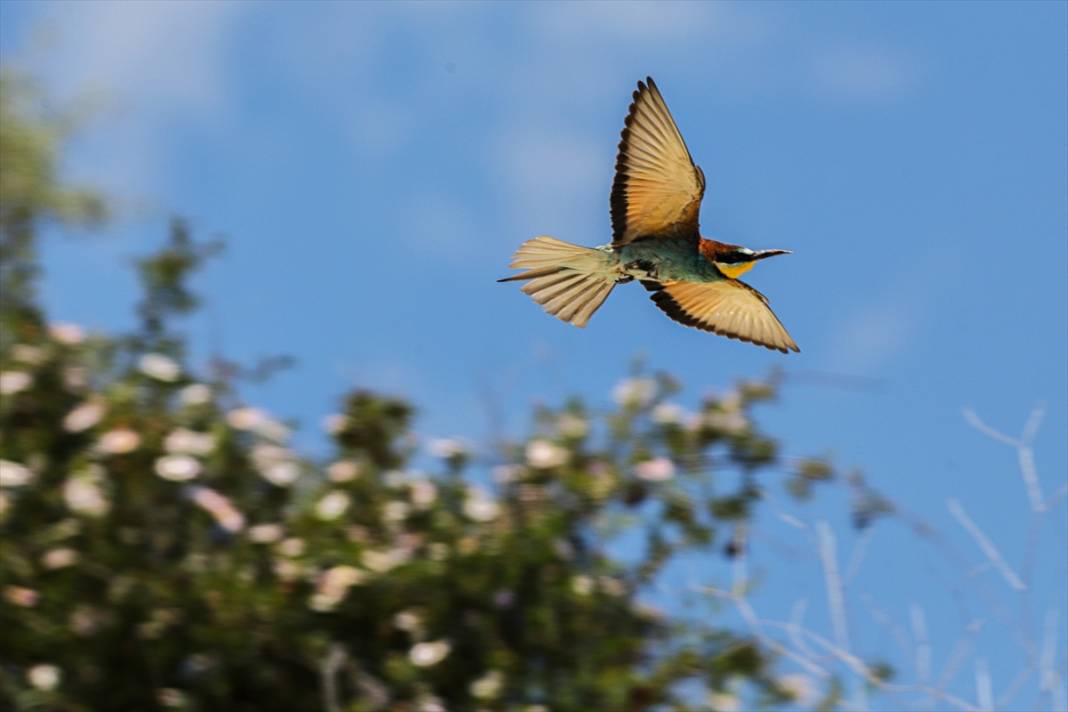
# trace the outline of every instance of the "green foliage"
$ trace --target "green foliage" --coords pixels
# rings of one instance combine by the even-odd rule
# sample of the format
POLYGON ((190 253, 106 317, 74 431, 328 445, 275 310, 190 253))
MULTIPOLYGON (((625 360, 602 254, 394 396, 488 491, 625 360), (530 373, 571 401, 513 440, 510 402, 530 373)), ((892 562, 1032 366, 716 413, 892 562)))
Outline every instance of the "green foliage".
POLYGON ((33 88, 16 76, 0 70, 0 228, 0 325, 8 334, 19 328, 38 328, 40 324, 36 314, 32 288, 37 272, 34 237, 37 229, 45 222, 59 222, 80 225, 100 223, 106 216, 105 204, 94 192, 61 185, 57 176, 57 149, 72 120, 46 111, 33 88))
MULTIPOLYGON (((721 529, 740 526, 760 503, 764 473, 784 468, 777 441, 756 424, 754 408, 777 395, 777 380, 744 383, 688 412, 669 400, 680 388, 670 377, 636 375, 617 386, 614 406, 601 414, 581 400, 538 412, 535 432, 491 456, 450 440, 419 447, 410 403, 362 390, 346 395, 329 423, 333 452, 321 461, 305 457, 288 446, 289 426, 240 400, 236 368, 200 378, 185 360, 185 345, 170 321, 197 306, 187 280, 220 247, 195 241, 184 223, 176 221, 162 250, 138 263, 144 289, 140 330, 126 336, 87 335, 76 326, 49 324, 32 296, 33 242, 42 223, 59 216, 96 219, 99 211, 57 182, 53 138, 19 110, 4 83, 2 271, 21 278, 5 284, 0 377, 0 708, 23 710, 555 710, 707 709, 740 693, 767 705, 789 700, 775 679, 773 657, 756 641, 719 627, 711 616, 681 620, 646 603, 662 572, 682 552, 708 550, 721 529), (624 557, 616 543, 628 537, 645 541, 624 557)), ((808 484, 831 478, 827 465, 813 459, 795 468, 808 484)))

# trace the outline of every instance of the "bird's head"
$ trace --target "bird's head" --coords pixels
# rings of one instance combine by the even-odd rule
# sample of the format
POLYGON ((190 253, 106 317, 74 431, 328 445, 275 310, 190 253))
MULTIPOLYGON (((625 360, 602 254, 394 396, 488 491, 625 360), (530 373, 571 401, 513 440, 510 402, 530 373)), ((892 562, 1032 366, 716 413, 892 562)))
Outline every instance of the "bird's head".
POLYGON ((748 271, 760 260, 777 255, 790 254, 790 251, 781 249, 755 250, 742 246, 729 244, 707 239, 702 239, 700 245, 701 254, 727 277, 734 279, 748 271))

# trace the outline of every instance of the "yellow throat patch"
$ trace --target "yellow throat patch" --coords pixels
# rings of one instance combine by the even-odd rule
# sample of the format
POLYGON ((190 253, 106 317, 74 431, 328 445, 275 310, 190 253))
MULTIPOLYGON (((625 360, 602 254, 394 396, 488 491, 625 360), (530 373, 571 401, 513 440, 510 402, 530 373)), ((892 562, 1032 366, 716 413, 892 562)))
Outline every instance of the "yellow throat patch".
POLYGON ((756 261, 749 261, 747 262, 735 263, 731 264, 719 262, 714 263, 719 271, 729 278, 735 279, 751 269, 754 265, 756 261))

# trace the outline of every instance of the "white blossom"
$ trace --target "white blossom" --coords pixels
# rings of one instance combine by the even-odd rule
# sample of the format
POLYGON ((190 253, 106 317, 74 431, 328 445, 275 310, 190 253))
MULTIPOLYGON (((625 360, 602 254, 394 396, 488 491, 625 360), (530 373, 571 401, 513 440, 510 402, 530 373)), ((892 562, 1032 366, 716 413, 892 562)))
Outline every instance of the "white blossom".
POLYGON ((348 417, 342 414, 332 414, 324 417, 322 421, 323 428, 328 434, 336 436, 345 430, 348 424, 348 417))
POLYGON ((685 412, 678 404, 663 402, 654 407, 651 416, 653 421, 662 425, 673 425, 681 423, 685 417, 685 412))
POLYGON ((189 696, 178 688, 160 688, 157 692, 157 699, 160 705, 169 708, 181 709, 188 708, 189 704, 189 696))
POLYGON ((437 486, 432 482, 428 480, 416 480, 410 484, 410 494, 413 504, 419 509, 425 509, 433 505, 437 499, 438 493, 437 486))
POLYGON ((423 629, 423 622, 419 615, 412 611, 401 611, 394 615, 393 620, 393 624, 396 628, 410 633, 417 634, 423 629))
POLYGON ((247 535, 250 541, 263 544, 272 543, 279 541, 283 535, 284 531, 282 525, 275 523, 262 523, 250 527, 247 531, 247 535))
POLYGON ((423 695, 415 700, 416 712, 449 712, 443 702, 439 697, 432 695, 423 695))
POLYGON ((34 479, 35 473, 24 465, 13 461, 4 460, 0 460, 0 488, 15 487, 26 485, 34 479))
POLYGON ((93 466, 84 472, 75 474, 68 478, 63 487, 63 497, 68 507, 75 513, 96 517, 101 516, 109 510, 110 504, 103 490, 103 469, 99 466, 93 466))
POLYGON ((52 339, 66 346, 73 346, 83 343, 86 337, 84 330, 78 325, 67 323, 54 323, 49 325, 49 332, 52 339))
POLYGON ((332 481, 338 483, 347 482, 356 479, 360 473, 360 466, 355 462, 351 460, 341 460, 330 464, 326 469, 327 476, 332 481))
POLYGON ((704 422, 708 427, 733 435, 738 435, 742 434, 749 428, 749 424, 743 413, 734 409, 725 410, 714 410, 704 415, 704 422))
POLYGON ((635 467, 635 472, 638 477, 643 480, 656 482, 669 480, 675 475, 675 467, 672 461, 663 457, 659 457, 638 463, 635 467))
POLYGON ((362 582, 366 575, 355 567, 348 565, 339 565, 326 570, 318 579, 316 592, 310 597, 309 606, 314 610, 325 612, 331 610, 343 600, 349 588, 362 582))
POLYGON ((205 487, 195 487, 192 491, 192 498, 195 503, 210 514, 220 527, 230 532, 237 532, 244 528, 245 518, 243 514, 233 506, 230 500, 215 490, 205 487))
POLYGON ((594 591, 594 582, 591 577, 584 575, 576 575, 571 578, 570 585, 572 592, 581 596, 588 596, 594 591))
POLYGON ((71 565, 75 563, 79 557, 78 552, 72 548, 66 547, 61 547, 48 550, 41 556, 41 564, 45 569, 52 570, 63 568, 71 565))
POLYGON ((208 455, 214 450, 216 443, 215 437, 210 433, 203 433, 184 428, 177 428, 167 435, 164 441, 164 448, 168 453, 179 454, 188 454, 202 456, 208 455))
POLYGON ((476 699, 485 700, 495 699, 499 694, 503 685, 504 677, 501 672, 495 670, 491 670, 471 683, 469 687, 470 694, 476 699))
POLYGON ((432 440, 428 444, 428 450, 434 456, 443 459, 448 459, 467 455, 469 450, 465 443, 458 439, 451 438, 441 438, 432 440))
POLYGON ((229 411, 226 415, 226 421, 232 427, 239 430, 254 431, 261 426, 268 418, 265 412, 259 409, 252 407, 241 407, 229 411))
POLYGON ((97 450, 103 453, 113 455, 122 454, 126 454, 137 449, 141 442, 141 436, 136 432, 127 428, 119 428, 103 433, 98 440, 96 446, 97 450))
POLYGON ((275 420, 258 408, 244 407, 235 409, 226 414, 226 423, 238 430, 247 430, 255 433, 262 438, 276 442, 284 442, 289 436, 289 428, 275 420))
POLYGON ((49 664, 38 664, 29 668, 26 674, 27 679, 31 686, 39 690, 46 691, 52 691, 59 685, 62 676, 61 671, 57 666, 49 664))
POLYGON ((480 489, 476 488, 470 488, 462 506, 464 514, 473 521, 482 522, 492 521, 498 517, 500 512, 500 507, 496 501, 492 499, 489 495, 480 489))
POLYGON ((557 429, 559 433, 565 437, 572 438, 581 438, 587 435, 589 431, 589 424, 586 419, 572 413, 564 413, 557 419, 557 429))
POLYGON ((22 607, 32 607, 36 605, 40 597, 39 591, 22 586, 8 585, 3 590, 3 597, 10 603, 22 607))
POLYGON ((741 712, 742 709, 740 700, 736 695, 729 693, 710 693, 708 696, 708 703, 713 712, 741 712))
POLYGON ((141 372, 150 377, 163 382, 172 382, 177 381, 181 374, 181 368, 175 360, 165 355, 156 353, 142 355, 138 362, 138 367, 141 372))
POLYGON ((267 417, 253 429, 256 434, 263 438, 281 443, 286 441, 290 434, 290 430, 288 426, 269 417, 267 417))
POLYGON ((410 507, 407 503, 399 501, 389 501, 383 507, 382 517, 386 522, 395 524, 404 521, 410 512, 410 507))
POLYGON ((315 506, 315 514, 318 519, 325 521, 331 521, 341 516, 349 507, 351 503, 351 498, 347 493, 337 490, 328 493, 319 500, 315 506))
POLYGON ((282 541, 278 546, 278 551, 284 556, 295 558, 301 556, 305 550, 305 544, 304 540, 296 537, 291 537, 282 541))
POLYGON ((394 488, 398 488, 406 485, 410 478, 410 475, 406 472, 402 470, 391 470, 384 473, 382 477, 382 481, 387 487, 394 488))
POLYGON ((269 465, 261 470, 261 475, 270 483, 280 487, 284 487, 289 485, 296 481, 300 475, 300 468, 298 464, 292 461, 281 461, 269 465))
POLYGON ((73 433, 81 432, 93 427, 102 419, 106 411, 104 404, 96 399, 85 402, 71 410, 65 417, 63 421, 63 426, 66 431, 73 433))
POLYGON ((15 344, 11 350, 11 357, 15 360, 28 365, 33 366, 42 364, 47 358, 45 351, 40 347, 27 344, 15 344))
POLYGON ((643 407, 652 402, 656 392, 656 382, 648 378, 636 378, 634 379, 627 379, 617 384, 613 391, 613 397, 618 405, 626 407, 643 407))
POLYGON ((411 557, 411 552, 403 548, 398 547, 382 551, 371 549, 365 550, 361 556, 361 562, 365 568, 378 573, 385 573, 407 562, 411 557))
POLYGON ((155 462, 154 468, 158 476, 169 481, 182 482, 190 480, 198 476, 202 471, 202 464, 196 459, 187 455, 169 455, 158 458, 155 462))
POLYGON ((782 676, 776 680, 777 686, 786 691, 799 707, 806 708, 813 706, 819 700, 820 694, 814 681, 807 675, 796 673, 782 676))
POLYGON ((411 648, 409 652, 409 658, 413 665, 420 667, 429 667, 435 665, 445 658, 451 650, 451 644, 445 640, 438 640, 418 643, 411 648))
POLYGON ((212 390, 208 385, 201 383, 193 383, 181 389, 178 396, 181 403, 186 406, 197 406, 206 404, 210 402, 213 395, 212 390))
POLYGON ((33 382, 33 378, 31 374, 21 371, 4 371, 0 373, 0 395, 13 395, 29 388, 33 382))
POLYGON ((530 442, 526 449, 526 459, 533 468, 548 469, 565 464, 569 458, 569 453, 566 449, 546 440, 538 439, 530 442))

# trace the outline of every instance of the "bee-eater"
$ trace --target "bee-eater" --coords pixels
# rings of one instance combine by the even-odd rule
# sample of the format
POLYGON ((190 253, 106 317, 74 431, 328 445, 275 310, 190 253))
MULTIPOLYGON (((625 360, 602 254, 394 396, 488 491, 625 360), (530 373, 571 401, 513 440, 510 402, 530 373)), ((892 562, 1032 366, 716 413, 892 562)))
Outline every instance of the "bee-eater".
POLYGON ((737 278, 762 259, 789 251, 776 249, 758 251, 701 237, 699 229, 699 211, 705 188, 705 174, 695 163, 652 77, 645 79, 634 93, 619 145, 610 200, 613 242, 591 249, 544 236, 535 237, 520 246, 509 267, 525 271, 497 281, 527 281, 521 288, 553 316, 582 328, 617 284, 637 280, 651 292, 653 300, 670 318, 685 325, 781 351, 800 350, 768 305, 767 297, 737 278))

